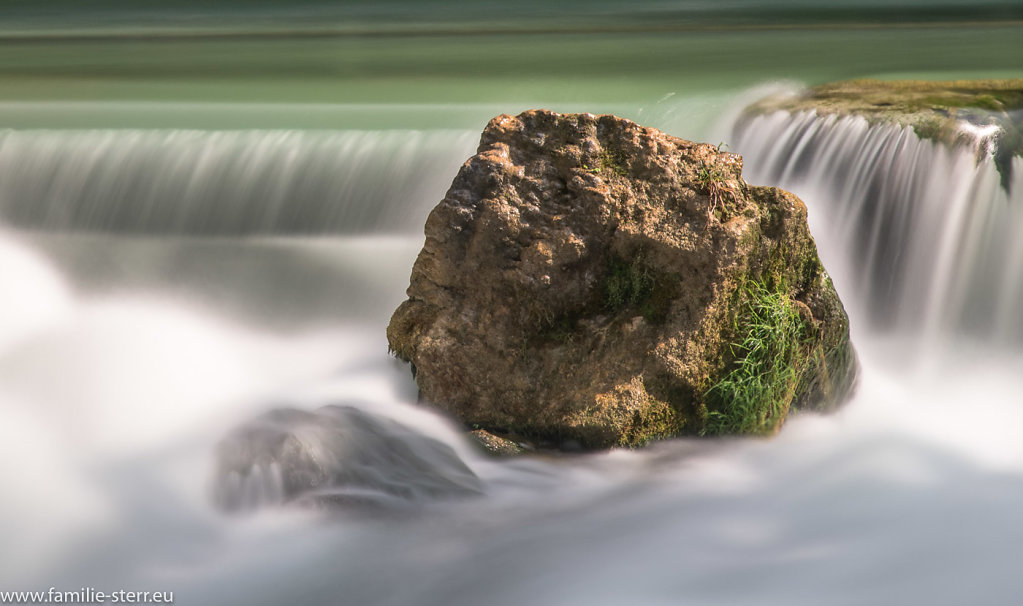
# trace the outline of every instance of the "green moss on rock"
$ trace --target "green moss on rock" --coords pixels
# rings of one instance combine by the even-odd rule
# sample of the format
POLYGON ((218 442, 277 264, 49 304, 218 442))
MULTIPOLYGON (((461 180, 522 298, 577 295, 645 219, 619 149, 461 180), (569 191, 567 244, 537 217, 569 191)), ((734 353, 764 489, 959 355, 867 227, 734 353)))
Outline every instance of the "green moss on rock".
POLYGON ((783 291, 771 291, 763 283, 753 282, 746 285, 742 305, 735 324, 735 333, 739 340, 732 344, 731 353, 734 358, 730 371, 707 392, 711 408, 703 433, 708 435, 773 434, 786 417, 801 376, 810 359, 811 331, 808 320, 800 314, 795 302, 783 291))
POLYGON ((644 253, 638 253, 633 259, 627 260, 619 256, 612 256, 608 261, 602 288, 604 295, 604 308, 613 313, 620 313, 630 308, 634 310, 649 322, 658 323, 663 321, 670 309, 671 303, 677 295, 679 284, 676 277, 652 267, 647 263, 644 253))
POLYGON ((749 186, 741 177, 742 158, 709 145, 685 141, 616 117, 537 111, 494 118, 483 134, 478 153, 463 166, 444 200, 434 209, 426 227, 426 242, 413 269, 409 297, 395 312, 387 331, 391 349, 414 364, 422 399, 443 408, 469 426, 516 435, 542 443, 572 442, 585 448, 636 447, 655 439, 681 435, 767 433, 777 430, 792 407, 829 408, 849 394, 850 368, 838 369, 836 356, 813 356, 839 342, 848 345, 848 321, 833 286, 822 269, 806 224, 806 208, 798 198, 779 189, 749 186), (752 325, 764 325, 753 284, 784 303, 784 318, 799 318, 800 343, 783 350, 785 371, 752 369, 757 356, 741 349, 752 325), (741 367, 770 387, 757 394, 741 390, 735 370, 741 367), (753 423, 729 422, 750 404, 772 408, 753 423), (714 167, 714 189, 707 186, 707 167, 714 167))

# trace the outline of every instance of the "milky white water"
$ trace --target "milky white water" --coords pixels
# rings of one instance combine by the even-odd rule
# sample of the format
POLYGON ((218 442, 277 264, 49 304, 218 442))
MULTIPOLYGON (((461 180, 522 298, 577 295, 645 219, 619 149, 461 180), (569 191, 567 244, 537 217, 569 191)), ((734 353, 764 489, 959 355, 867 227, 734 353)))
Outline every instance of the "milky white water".
POLYGON ((0 420, 0 589, 173 590, 177 604, 521 605, 532 604, 1015 604, 1023 593, 1018 571, 1023 552, 1023 374, 1021 298, 1023 166, 1009 197, 990 164, 919 141, 907 130, 870 128, 859 120, 773 115, 721 127, 733 150, 744 154, 748 181, 783 185, 805 199, 823 260, 849 310, 863 372, 856 397, 832 416, 797 415, 774 440, 670 441, 649 448, 560 459, 489 460, 473 452, 453 424, 417 404, 409 369, 388 357, 383 332, 391 310, 401 301, 426 215, 476 141, 472 131, 387 132, 9 131, 0 138, 0 212, 0 420), (241 516, 224 514, 212 505, 215 444, 233 427, 275 406, 315 407, 349 402, 447 443, 482 480, 483 497, 424 503, 413 511, 381 517, 272 508, 241 516))

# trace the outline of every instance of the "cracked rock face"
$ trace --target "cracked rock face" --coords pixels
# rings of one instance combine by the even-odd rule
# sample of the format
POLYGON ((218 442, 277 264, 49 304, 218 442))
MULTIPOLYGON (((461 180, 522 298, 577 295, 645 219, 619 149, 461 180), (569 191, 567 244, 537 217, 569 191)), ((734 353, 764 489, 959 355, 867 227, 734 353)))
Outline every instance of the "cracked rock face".
POLYGON ((574 441, 588 448, 641 444, 652 438, 701 433, 731 404, 713 387, 736 368, 744 354, 731 344, 743 341, 752 284, 777 294, 802 321, 794 377, 781 405, 756 431, 764 434, 777 430, 791 405, 825 408, 845 398, 855 372, 845 312, 820 262, 806 224, 806 208, 796 197, 779 189, 746 185, 741 176, 742 158, 711 146, 682 140, 611 115, 561 114, 538 110, 495 117, 484 130, 478 152, 463 165, 447 194, 427 219, 425 244, 413 267, 407 299, 394 313, 387 331, 389 345, 398 357, 411 362, 422 398, 472 426, 557 442, 574 441))

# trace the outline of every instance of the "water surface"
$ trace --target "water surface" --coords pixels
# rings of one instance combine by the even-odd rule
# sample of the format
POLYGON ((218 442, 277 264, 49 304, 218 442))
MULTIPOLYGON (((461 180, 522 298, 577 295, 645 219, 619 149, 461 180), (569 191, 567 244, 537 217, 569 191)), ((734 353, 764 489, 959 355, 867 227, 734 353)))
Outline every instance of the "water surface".
POLYGON ((640 3, 625 13, 617 3, 500 5, 456 3, 201 3, 178 1, 143 11, 123 2, 12 5, 0 43, 0 480, 6 488, 0 509, 0 589, 173 590, 177 604, 766 604, 1013 604, 1020 594, 1023 402, 1019 276, 1021 248, 1014 243, 1023 186, 1006 195, 989 165, 855 122, 828 129, 791 116, 756 125, 734 123, 738 109, 764 92, 853 77, 965 78, 1022 75, 1023 33, 1015 3, 842 3, 827 11, 809 3, 640 3), (864 372, 856 398, 835 416, 798 415, 773 440, 669 441, 644 449, 553 460, 489 461, 471 449, 452 422, 419 405, 408 369, 388 356, 383 327, 404 293, 425 220, 490 117, 531 108, 616 113, 687 138, 725 143, 744 156, 749 180, 786 185, 805 199, 822 257, 848 309, 864 372), (483 498, 433 503, 396 518, 326 516, 272 506, 245 517, 218 512, 211 499, 215 446, 227 430, 279 404, 309 408, 350 401, 448 444, 484 482, 483 498))

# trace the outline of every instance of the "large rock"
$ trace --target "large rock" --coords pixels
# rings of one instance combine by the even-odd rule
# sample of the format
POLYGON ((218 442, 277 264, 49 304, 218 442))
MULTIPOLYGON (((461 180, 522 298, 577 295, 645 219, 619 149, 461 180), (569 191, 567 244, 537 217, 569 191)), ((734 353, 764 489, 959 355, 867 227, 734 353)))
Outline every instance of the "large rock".
POLYGON ((781 425, 791 405, 825 408, 845 398, 854 375, 847 316, 818 257, 806 224, 806 207, 793 195, 775 188, 750 186, 741 179, 742 158, 708 145, 688 142, 610 115, 559 114, 541 110, 495 117, 484 130, 477 154, 465 163, 426 223, 426 242, 414 266, 406 299, 395 312, 386 331, 391 351, 410 362, 423 399, 449 411, 468 425, 550 441, 579 443, 588 448, 641 444, 652 438, 684 434, 771 433, 781 425))

